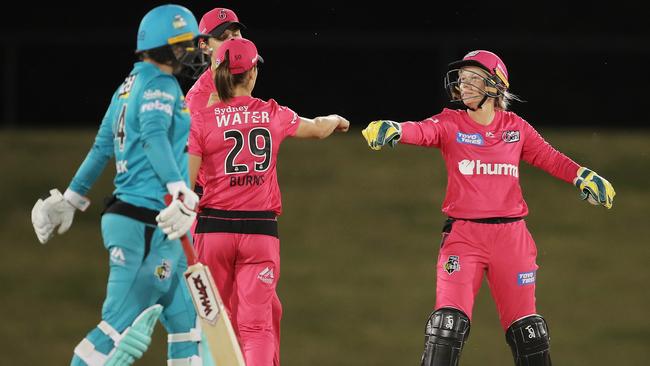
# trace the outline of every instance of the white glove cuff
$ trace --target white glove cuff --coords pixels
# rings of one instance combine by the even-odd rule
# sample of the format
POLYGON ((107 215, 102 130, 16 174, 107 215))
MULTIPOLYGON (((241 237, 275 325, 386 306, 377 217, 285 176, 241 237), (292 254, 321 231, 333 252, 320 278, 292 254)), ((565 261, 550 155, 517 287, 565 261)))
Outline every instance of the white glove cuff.
POLYGON ((187 188, 187 184, 183 181, 173 181, 175 182, 170 182, 166 184, 167 189, 168 191, 172 196, 185 188, 186 190, 187 188))
POLYGON ((77 193, 73 191, 68 188, 64 193, 63 198, 74 207, 81 211, 85 211, 89 206, 91 202, 88 198, 77 193))

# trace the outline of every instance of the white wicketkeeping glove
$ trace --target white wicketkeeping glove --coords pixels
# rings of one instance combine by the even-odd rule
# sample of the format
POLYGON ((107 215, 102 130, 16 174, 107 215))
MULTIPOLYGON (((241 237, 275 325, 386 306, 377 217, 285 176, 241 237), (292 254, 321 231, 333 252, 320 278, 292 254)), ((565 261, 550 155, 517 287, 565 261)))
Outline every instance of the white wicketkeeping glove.
POLYGON ((156 218, 159 226, 167 236, 169 240, 175 240, 186 234, 190 229, 195 219, 197 214, 195 210, 198 204, 199 198, 197 194, 188 188, 183 181, 167 183, 168 190, 172 197, 172 201, 167 208, 163 209, 156 218))
POLYGON ((89 206, 90 201, 86 198, 68 189, 63 195, 58 189, 52 189, 49 196, 45 200, 39 199, 33 207, 31 215, 34 229, 39 240, 43 245, 54 236, 54 230, 58 227, 57 234, 64 234, 70 227, 73 221, 75 210, 79 209, 83 211, 89 206))

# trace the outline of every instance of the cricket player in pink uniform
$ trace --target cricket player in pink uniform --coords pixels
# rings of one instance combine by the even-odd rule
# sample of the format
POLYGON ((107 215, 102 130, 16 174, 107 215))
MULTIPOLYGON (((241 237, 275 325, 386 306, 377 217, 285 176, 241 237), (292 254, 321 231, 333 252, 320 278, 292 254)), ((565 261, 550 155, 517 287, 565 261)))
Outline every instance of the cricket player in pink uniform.
POLYGON ((226 41, 216 50, 215 61, 218 65, 214 72, 219 101, 193 113, 189 143, 191 181, 196 178, 198 165, 203 169, 205 179, 201 208, 195 230, 194 243, 201 261, 209 266, 238 334, 247 366, 260 366, 279 365, 279 358, 281 305, 276 293, 276 288, 280 275, 280 247, 277 218, 282 212, 281 197, 276 170, 278 150, 286 137, 309 138, 326 138, 335 131, 347 131, 350 123, 343 117, 332 115, 310 119, 304 118, 273 100, 266 101, 252 97, 252 93, 258 74, 257 64, 262 61, 254 44, 245 38, 233 38, 226 41))
POLYGON ((462 348, 469 335, 473 304, 485 274, 509 345, 517 366, 551 366, 548 328, 545 319, 537 313, 535 302, 536 259, 537 248, 523 218, 529 213, 519 182, 519 165, 521 160, 542 169, 555 177, 578 186, 582 199, 611 209, 615 192, 611 184, 594 172, 579 165, 547 143, 528 122, 507 109, 510 102, 518 98, 509 92, 508 72, 504 63, 496 54, 483 50, 469 52, 462 60, 450 63, 445 85, 453 102, 463 102, 464 108, 457 110, 445 109, 440 113, 422 121, 398 123, 384 120, 371 122, 362 132, 371 148, 378 151, 384 144, 393 147, 398 143, 439 148, 446 164, 448 178, 446 195, 441 210, 448 218, 444 226, 437 263, 436 302, 434 310, 427 321, 425 331, 425 347, 421 361, 422 366, 449 366, 458 364, 462 348))
MULTIPOLYGON (((200 39, 199 44, 200 48, 208 55, 212 58, 214 50, 218 49, 223 42, 229 39, 242 37, 241 30, 246 28, 244 24, 240 22, 234 11, 226 8, 214 8, 203 15, 199 23, 199 28, 202 34, 208 34, 210 37, 200 39)), ((185 101, 190 111, 197 111, 206 107, 212 95, 217 96, 213 72, 216 67, 215 63, 211 61, 211 66, 200 75, 195 83, 187 93, 185 101)), ((204 181, 202 171, 200 168, 195 185, 195 191, 200 197, 202 194, 204 181)))

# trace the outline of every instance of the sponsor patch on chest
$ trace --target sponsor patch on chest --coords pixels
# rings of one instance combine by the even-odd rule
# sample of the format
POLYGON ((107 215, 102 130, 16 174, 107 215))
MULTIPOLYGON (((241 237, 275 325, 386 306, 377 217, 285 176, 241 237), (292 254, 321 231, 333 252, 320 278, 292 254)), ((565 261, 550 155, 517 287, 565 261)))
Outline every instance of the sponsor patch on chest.
POLYGON ((484 141, 483 138, 480 133, 467 134, 467 133, 462 132, 458 131, 456 140, 458 143, 476 145, 484 145, 484 141))

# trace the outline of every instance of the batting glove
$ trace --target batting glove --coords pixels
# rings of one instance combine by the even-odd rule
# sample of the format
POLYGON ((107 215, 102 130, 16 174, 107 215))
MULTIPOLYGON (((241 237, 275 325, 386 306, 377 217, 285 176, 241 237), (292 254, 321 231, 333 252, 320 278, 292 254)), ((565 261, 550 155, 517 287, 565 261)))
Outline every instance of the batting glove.
POLYGON ((83 211, 89 206, 90 201, 86 198, 69 189, 62 195, 58 189, 51 189, 50 196, 45 199, 39 199, 33 207, 31 214, 33 226, 36 234, 40 242, 44 244, 54 236, 54 230, 58 227, 57 234, 64 234, 70 227, 73 221, 75 210, 79 209, 83 211))
POLYGON ((167 236, 169 240, 174 240, 179 238, 187 233, 191 227, 195 219, 197 214, 195 210, 198 204, 199 198, 197 194, 188 188, 184 182, 180 181, 167 184, 168 190, 172 198, 172 200, 168 207, 161 211, 156 218, 159 226, 167 236))
POLYGON ((607 180, 591 170, 582 166, 577 172, 577 176, 574 180, 574 184, 580 191, 580 198, 594 205, 602 205, 611 210, 613 202, 616 193, 612 185, 607 180))
POLYGON ((362 132, 362 134, 366 140, 370 148, 374 150, 380 150, 384 145, 388 145, 391 147, 395 147, 401 136, 402 129, 400 124, 396 122, 387 120, 378 120, 370 123, 362 132))

